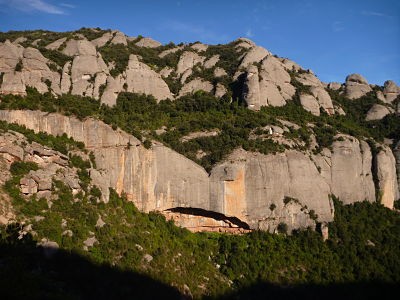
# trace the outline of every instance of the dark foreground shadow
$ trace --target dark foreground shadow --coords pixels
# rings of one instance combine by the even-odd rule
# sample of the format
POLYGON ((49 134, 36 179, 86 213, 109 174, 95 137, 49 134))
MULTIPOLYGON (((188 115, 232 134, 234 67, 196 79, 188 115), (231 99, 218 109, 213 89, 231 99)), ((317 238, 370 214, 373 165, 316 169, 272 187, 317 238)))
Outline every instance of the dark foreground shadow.
POLYGON ((314 300, 320 299, 325 300, 341 300, 346 299, 357 300, 376 299, 380 300, 387 299, 396 299, 400 293, 400 285, 374 282, 369 283, 362 283, 340 284, 328 285, 324 286, 320 285, 306 285, 285 287, 264 283, 259 283, 222 297, 217 298, 220 300, 229 300, 272 299, 284 300, 283 299, 297 300, 301 299, 314 300))
POLYGON ((97 266, 85 258, 79 255, 60 250, 52 254, 36 246, 34 242, 28 239, 13 241, 11 237, 8 241, 0 240, 0 299, 121 299, 184 299, 177 289, 173 288, 141 274, 116 269, 109 266, 97 266))

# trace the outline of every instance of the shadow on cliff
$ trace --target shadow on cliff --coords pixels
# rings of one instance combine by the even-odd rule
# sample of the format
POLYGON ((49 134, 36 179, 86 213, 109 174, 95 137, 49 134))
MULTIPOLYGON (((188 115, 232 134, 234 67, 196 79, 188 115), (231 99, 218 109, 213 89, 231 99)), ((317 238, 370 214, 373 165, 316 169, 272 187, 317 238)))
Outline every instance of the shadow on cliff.
POLYGON ((20 241, 15 236, 1 239, 0 234, 0 299, 7 299, 185 299, 178 290, 141 274, 119 270, 110 266, 98 265, 94 264, 87 259, 79 255, 61 250, 50 252, 36 246, 35 242, 28 237, 20 241))
POLYGON ((221 297, 214 298, 220 300, 231 300, 274 299, 290 299, 297 300, 301 299, 314 300, 320 299, 325 300, 338 300, 349 299, 353 300, 380 299, 395 299, 400 292, 400 286, 395 284, 382 283, 378 282, 370 282, 368 283, 359 283, 320 285, 302 285, 286 287, 274 285, 267 283, 259 283, 221 297))

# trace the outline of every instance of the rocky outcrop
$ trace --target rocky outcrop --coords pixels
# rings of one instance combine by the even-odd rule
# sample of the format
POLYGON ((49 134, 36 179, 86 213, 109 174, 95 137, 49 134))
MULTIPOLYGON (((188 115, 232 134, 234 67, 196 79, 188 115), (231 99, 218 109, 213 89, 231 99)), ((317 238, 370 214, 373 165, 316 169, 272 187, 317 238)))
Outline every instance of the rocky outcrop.
MULTIPOLYGON (((96 50, 95 46, 90 42, 86 40, 69 40, 67 43, 63 53, 73 57, 70 76, 72 89, 71 88, 71 93, 75 95, 90 96, 98 95, 98 90, 99 84, 95 84, 97 76, 101 76, 104 81, 104 75, 109 73, 107 65, 104 62, 100 54, 96 50)), ((64 80, 66 86, 69 74, 66 73, 64 80)))
POLYGON ((207 45, 200 43, 196 43, 192 45, 189 47, 197 51, 198 52, 204 52, 208 49, 208 45, 207 45))
POLYGON ((280 61, 272 56, 267 56, 262 62, 260 71, 256 65, 251 65, 247 67, 247 71, 245 75, 245 88, 243 92, 243 97, 248 105, 249 108, 255 110, 259 110, 261 106, 282 106, 286 104, 286 101, 291 99, 295 93, 295 88, 290 83, 290 76, 280 61))
POLYGON ((239 66, 239 72, 241 68, 246 68, 250 65, 254 63, 257 63, 264 59, 267 55, 272 55, 269 51, 262 47, 258 46, 253 46, 244 56, 239 66))
POLYGON ((375 190, 372 173, 372 156, 370 148, 366 142, 360 141, 353 137, 344 135, 338 135, 332 146, 332 150, 324 149, 321 154, 313 156, 313 160, 316 164, 322 176, 330 187, 330 193, 336 196, 346 204, 366 200, 371 202, 375 200, 375 190))
POLYGON ((111 40, 111 44, 121 44, 127 46, 127 40, 125 34, 119 31, 115 31, 112 39, 111 40))
POLYGON ((374 104, 371 108, 367 113, 365 120, 367 121, 380 120, 386 116, 387 115, 391 113, 391 111, 386 106, 379 104, 374 104))
POLYGON ((394 204, 394 200, 399 199, 399 188, 397 179, 396 168, 396 161, 394 156, 392 152, 388 146, 382 145, 382 150, 378 153, 376 157, 377 177, 379 188, 379 199, 383 205, 391 209, 392 209, 394 204))
POLYGON ((47 49, 51 50, 55 50, 59 49, 61 45, 65 42, 66 42, 67 38, 66 37, 62 38, 61 38, 51 43, 44 47, 47 49))
POLYGON ((151 69, 150 67, 143 63, 139 61, 137 55, 130 55, 129 60, 128 66, 126 72, 126 78, 127 90, 128 92, 143 93, 147 95, 153 95, 157 100, 170 99, 174 99, 170 91, 168 86, 159 74, 151 69))
POLYGON ((102 36, 91 41, 91 42, 95 47, 99 48, 105 46, 108 41, 113 37, 113 34, 111 32, 107 32, 102 35, 102 36))
MULTIPOLYGON (((89 150, 93 151, 98 169, 91 169, 92 182, 100 187, 106 202, 109 187, 116 189, 118 193, 125 192, 128 199, 143 211, 157 210, 162 211, 170 211, 175 208, 194 208, 208 216, 212 213, 222 214, 223 219, 235 220, 234 227, 259 229, 275 231, 280 223, 286 223, 290 229, 301 227, 313 226, 315 217, 320 222, 327 222, 333 219, 333 208, 328 196, 333 193, 346 204, 362 200, 375 201, 375 191, 372 173, 372 155, 367 143, 345 135, 338 136, 331 149, 324 149, 322 153, 311 156, 295 150, 288 150, 283 153, 266 155, 237 150, 228 157, 226 161, 215 166, 209 176, 204 169, 181 155, 158 143, 153 142, 152 149, 146 150, 137 139, 119 130, 115 131, 100 121, 89 119, 83 122, 71 117, 34 111, 0 111, 0 119, 21 124, 36 131, 43 131, 55 135, 66 134, 78 141, 84 142, 89 150)), ((393 155, 387 146, 376 157, 378 185, 381 189, 382 201, 389 207, 398 196, 398 188, 393 155)))
POLYGON ((179 93, 179 97, 201 90, 211 93, 213 89, 213 85, 210 82, 202 80, 203 79, 197 78, 185 84, 182 88, 179 93))
POLYGON ((146 37, 142 38, 134 45, 141 47, 150 48, 156 48, 162 45, 161 43, 150 38, 146 37))
POLYGON ((176 71, 178 75, 182 75, 185 71, 190 70, 197 64, 203 64, 205 57, 203 57, 194 52, 190 51, 185 51, 180 57, 177 67, 176 71))
POLYGON ((396 85, 397 84, 393 81, 390 80, 386 81, 385 81, 384 85, 383 94, 387 103, 390 103, 394 101, 400 94, 400 87, 396 85))
POLYGON ((364 77, 358 74, 352 74, 346 77, 345 88, 345 95, 350 99, 356 99, 361 97, 365 95, 372 90, 367 81, 364 77))
POLYGON ((26 86, 35 87, 39 92, 43 93, 49 91, 49 87, 55 94, 60 94, 60 75, 56 72, 50 71, 50 70, 47 64, 50 61, 42 55, 37 49, 29 47, 25 49, 21 46, 12 44, 8 40, 5 42, 0 44, 0 72, 4 73, 0 89, 0 93, 7 94, 26 95, 26 86), (47 80, 50 84, 50 86, 46 85, 47 80))

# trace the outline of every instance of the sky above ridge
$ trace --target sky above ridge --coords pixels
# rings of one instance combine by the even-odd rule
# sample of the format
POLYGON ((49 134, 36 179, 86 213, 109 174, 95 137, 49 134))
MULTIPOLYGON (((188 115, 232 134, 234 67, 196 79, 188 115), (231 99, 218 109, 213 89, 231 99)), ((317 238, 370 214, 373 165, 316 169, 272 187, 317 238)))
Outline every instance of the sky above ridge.
POLYGON ((172 41, 176 43, 199 41, 210 44, 227 43, 239 37, 248 37, 278 56, 290 58, 306 69, 311 69, 324 82, 338 81, 343 83, 347 74, 360 73, 371 83, 383 85, 384 81, 390 79, 400 85, 400 0, 296 0, 276 1, 260 0, 181 0, 101 1, 87 0, 83 1, 73 0, 54 1, 50 0, 0 0, 0 31, 42 29, 56 31, 70 31, 85 27, 99 27, 105 29, 117 29, 130 36, 142 35, 151 37, 163 43, 172 41))

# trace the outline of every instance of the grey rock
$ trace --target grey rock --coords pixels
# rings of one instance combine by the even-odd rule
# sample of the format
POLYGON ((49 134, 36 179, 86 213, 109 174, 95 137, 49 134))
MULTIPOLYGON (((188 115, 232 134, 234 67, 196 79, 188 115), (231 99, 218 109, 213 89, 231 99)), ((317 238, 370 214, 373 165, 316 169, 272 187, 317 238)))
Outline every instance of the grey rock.
POLYGON ((386 100, 386 102, 390 103, 394 101, 400 94, 400 87, 396 85, 396 84, 394 81, 388 80, 389 81, 385 81, 384 86, 383 94, 386 100))
POLYGON ((95 47, 99 48, 105 46, 107 42, 109 42, 113 36, 114 35, 110 32, 106 32, 100 37, 93 40, 91 40, 91 42, 95 47))
POLYGON ((382 144, 382 150, 378 153, 376 158, 377 168, 377 173, 378 183, 380 190, 379 195, 381 203, 388 208, 393 209, 394 204, 394 200, 399 199, 399 188, 397 180, 396 167, 396 163, 395 158, 392 152, 388 146, 382 144))

